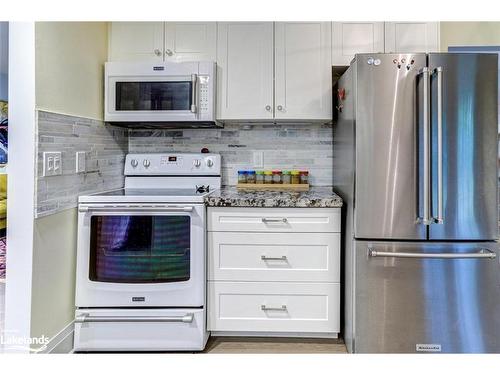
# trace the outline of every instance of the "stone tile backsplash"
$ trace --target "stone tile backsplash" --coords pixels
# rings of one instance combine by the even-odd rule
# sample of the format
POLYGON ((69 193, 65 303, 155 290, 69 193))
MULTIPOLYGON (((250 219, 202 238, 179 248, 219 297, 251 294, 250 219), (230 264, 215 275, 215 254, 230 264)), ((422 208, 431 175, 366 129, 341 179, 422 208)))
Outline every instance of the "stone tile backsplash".
POLYGON ((253 163, 253 151, 262 151, 264 156, 264 169, 306 169, 310 171, 310 184, 318 186, 332 186, 332 141, 333 133, 331 124, 274 125, 254 124, 248 129, 244 126, 237 124, 226 124, 223 129, 191 129, 169 130, 129 130, 128 151, 132 153, 177 152, 199 152, 203 147, 207 147, 211 152, 220 153, 222 157, 222 169, 223 185, 235 185, 237 181, 237 171, 241 169, 256 169, 253 163))
POLYGON ((106 125, 102 121, 42 111, 38 111, 37 132, 38 141, 36 171, 36 205, 35 216, 39 217, 77 206, 78 196, 123 187, 124 183, 123 171, 125 156, 128 151, 128 133, 127 129, 106 125), (62 175, 43 177, 43 154, 47 151, 62 151, 62 175), (84 151, 86 155, 86 173, 76 173, 76 155, 77 151, 84 151))

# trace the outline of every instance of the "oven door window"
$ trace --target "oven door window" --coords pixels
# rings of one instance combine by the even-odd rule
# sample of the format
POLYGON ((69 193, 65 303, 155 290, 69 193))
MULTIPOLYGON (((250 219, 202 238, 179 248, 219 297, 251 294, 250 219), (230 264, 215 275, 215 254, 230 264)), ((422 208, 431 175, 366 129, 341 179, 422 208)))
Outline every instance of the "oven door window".
POLYGON ((115 111, 189 111, 193 102, 192 91, 192 81, 145 81, 135 82, 127 81, 121 82, 119 81, 115 83, 115 97, 116 101, 115 106, 115 111))
POLYGON ((160 283, 186 281, 190 279, 190 229, 191 225, 189 216, 142 216, 131 215, 127 216, 91 216, 90 256, 89 279, 98 282, 131 283, 160 283))

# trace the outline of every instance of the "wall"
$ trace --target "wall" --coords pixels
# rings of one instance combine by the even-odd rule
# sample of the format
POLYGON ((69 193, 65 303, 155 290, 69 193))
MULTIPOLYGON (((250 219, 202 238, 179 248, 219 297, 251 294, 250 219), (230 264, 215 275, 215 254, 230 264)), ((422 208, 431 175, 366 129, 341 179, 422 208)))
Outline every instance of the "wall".
POLYGON ((241 169, 255 169, 253 165, 253 151, 262 151, 264 155, 264 169, 308 169, 310 173, 310 180, 312 185, 323 186, 332 186, 332 126, 320 124, 286 125, 252 125, 252 130, 245 130, 242 125, 228 124, 222 129, 151 130, 131 130, 129 134, 129 152, 163 152, 167 151, 188 152, 200 152, 201 148, 206 147, 212 152, 220 153, 222 157, 222 173, 224 185, 234 185, 237 181, 237 171, 241 169))
MULTIPOLYGON (((121 142, 114 139, 111 128, 104 128, 102 103, 103 91, 103 63, 107 58, 107 24, 96 22, 40 22, 35 25, 36 51, 36 106, 38 118, 37 129, 37 156, 36 171, 37 193, 35 197, 36 209, 42 215, 51 214, 34 220, 33 271, 31 323, 31 334, 52 337, 74 319, 74 276, 76 253, 76 232, 77 210, 73 208, 76 204, 75 195, 81 186, 71 186, 93 178, 98 179, 98 175, 80 177, 71 171, 74 166, 74 151, 86 151, 92 162, 108 152, 122 154, 124 150, 114 147, 121 142), (63 176, 42 178, 40 174, 40 153, 44 151, 63 151, 63 176), (104 134, 114 150, 109 150, 106 144, 97 144, 89 146, 88 142, 99 143, 95 140, 104 134), (50 178, 62 180, 57 194, 51 187, 50 178)), ((95 185, 98 190, 103 185, 95 185)))
POLYGON ((97 119, 103 119, 103 64, 107 59, 107 23, 103 22, 36 22, 36 104, 38 109, 97 119))
POLYGON ((76 207, 79 195, 120 188, 124 186, 123 168, 128 146, 128 133, 126 129, 104 124, 102 121, 81 117, 71 116, 42 111, 37 111, 38 119, 37 136, 38 140, 36 172, 36 216, 39 217, 76 207), (47 151, 60 151, 62 155, 62 175, 43 177, 43 153, 47 151), (76 152, 86 152, 86 173, 76 173, 76 152))
POLYGON ((500 22, 440 22, 440 45, 441 51, 446 52, 449 46, 500 46, 500 22))
POLYGON ((44 334, 50 338, 63 329, 74 318, 74 299, 75 281, 77 226, 77 209, 75 208, 41 218, 36 220, 34 235, 34 244, 32 284, 31 329, 31 337, 38 337, 44 334))
POLYGON ((8 100, 8 47, 9 29, 8 22, 0 22, 0 100, 8 100))

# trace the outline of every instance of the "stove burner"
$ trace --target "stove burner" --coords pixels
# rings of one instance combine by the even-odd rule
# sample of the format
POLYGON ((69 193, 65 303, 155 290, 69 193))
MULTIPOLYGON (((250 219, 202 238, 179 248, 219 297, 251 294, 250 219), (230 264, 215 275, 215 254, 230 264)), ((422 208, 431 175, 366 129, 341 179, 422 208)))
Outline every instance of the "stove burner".
POLYGON ((207 186, 203 185, 200 186, 196 185, 196 192, 199 193, 207 193, 210 191, 210 187, 208 184, 207 186))

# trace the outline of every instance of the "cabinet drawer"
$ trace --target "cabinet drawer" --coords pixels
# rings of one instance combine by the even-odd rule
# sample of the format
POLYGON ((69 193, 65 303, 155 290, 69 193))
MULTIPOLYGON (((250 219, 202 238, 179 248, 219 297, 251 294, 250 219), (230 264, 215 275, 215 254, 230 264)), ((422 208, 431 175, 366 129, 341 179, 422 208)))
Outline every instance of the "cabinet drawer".
POLYGON ((340 233, 316 233, 312 234, 296 233, 248 233, 226 232, 209 232, 208 236, 209 262, 209 280, 242 281, 299 281, 322 282, 340 282, 340 233))
POLYGON ((340 283, 281 283, 247 282, 234 283, 224 282, 209 282, 209 310, 208 329, 214 331, 271 332, 332 333, 339 332, 339 307, 340 283))
POLYGON ((220 208, 217 207, 208 209, 208 231, 260 232, 322 232, 326 233, 331 232, 340 232, 340 208, 334 208, 330 209, 324 208, 299 208, 295 209, 283 208, 220 208))

